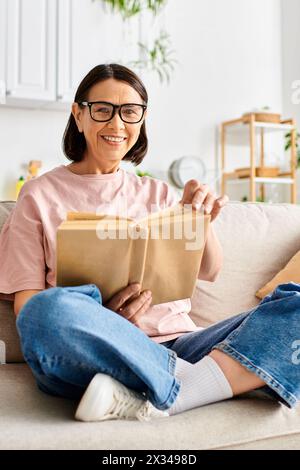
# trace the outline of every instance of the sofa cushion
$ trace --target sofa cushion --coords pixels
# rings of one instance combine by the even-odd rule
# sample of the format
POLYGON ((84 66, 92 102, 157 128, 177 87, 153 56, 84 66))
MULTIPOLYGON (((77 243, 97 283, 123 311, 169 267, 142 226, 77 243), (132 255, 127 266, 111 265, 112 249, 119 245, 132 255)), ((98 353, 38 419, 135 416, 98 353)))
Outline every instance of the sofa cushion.
POLYGON ((284 268, 272 278, 269 282, 262 287, 256 292, 256 296, 261 299, 273 291, 279 284, 291 282, 300 283, 300 251, 298 251, 292 258, 284 268))
POLYGON ((23 355, 21 351, 19 337, 16 328, 16 319, 15 315, 13 311, 13 307, 12 302, 0 300, 0 340, 4 346, 5 351, 4 362, 24 362, 23 355))
MULTIPOLYGON (((13 303, 10 301, 0 300, 0 339, 2 347, 1 349, 3 353, 5 352, 0 359, 0 363, 3 359, 7 362, 23 362, 24 360, 20 348, 19 340, 15 325, 15 316, 13 310, 13 303)), ((15 201, 4 201, 0 203, 0 232, 9 214, 15 205, 15 201)))
POLYGON ((109 421, 94 423, 84 423, 75 421, 73 417, 76 407, 76 402, 50 396, 40 392, 27 365, 6 364, 0 367, 0 406, 1 410, 0 431, 1 449, 179 449, 223 449, 248 447, 253 448, 265 447, 269 448, 300 449, 300 408, 291 410, 271 399, 262 397, 253 398, 254 393, 218 403, 198 408, 167 418, 163 418, 144 423, 132 420, 109 421), (276 447, 272 442, 273 437, 276 447))
POLYGON ((238 313, 246 311, 256 306, 260 301, 255 295, 256 291, 273 277, 278 271, 282 269, 291 258, 300 248, 300 206, 288 204, 250 203, 230 202, 222 209, 220 214, 213 223, 217 235, 223 248, 224 260, 222 269, 214 283, 198 280, 192 299, 192 308, 191 317, 199 326, 206 326, 238 313))
MULTIPOLYGON (((255 295, 256 291, 267 282, 281 269, 300 248, 300 206, 288 204, 249 203, 229 202, 222 210, 220 214, 213 223, 224 252, 224 263, 217 280, 213 283, 205 281, 198 281, 192 299, 192 307, 191 316, 197 325, 206 326, 238 313, 249 310, 258 304, 259 300, 255 295)), ((4 302, 0 300, 0 341, 6 341, 7 362, 18 362, 22 360, 11 302, 4 302)), ((15 206, 13 202, 0 203, 0 229, 11 209, 15 206)))
POLYGON ((9 214, 14 207, 16 203, 15 201, 0 201, 0 231, 4 224, 9 214))

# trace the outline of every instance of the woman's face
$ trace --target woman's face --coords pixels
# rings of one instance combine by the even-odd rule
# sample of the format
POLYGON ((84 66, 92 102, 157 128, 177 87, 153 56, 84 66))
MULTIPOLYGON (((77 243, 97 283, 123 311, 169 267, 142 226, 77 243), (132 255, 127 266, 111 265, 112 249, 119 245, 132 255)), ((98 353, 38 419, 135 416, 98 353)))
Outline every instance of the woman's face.
MULTIPOLYGON (((110 121, 104 122, 96 122, 91 117, 88 107, 81 108, 77 103, 73 103, 72 112, 77 124, 78 130, 84 133, 86 141, 87 147, 84 158, 91 159, 100 166, 116 166, 137 141, 145 116, 145 114, 141 122, 134 124, 129 124, 122 121, 117 110, 114 116, 110 121), (126 139, 119 143, 112 143, 104 139, 104 136, 123 137, 126 139)), ((106 101, 117 105, 129 103, 144 104, 140 96, 135 89, 125 82, 119 81, 111 78, 94 85, 90 90, 87 97, 87 101, 106 101)))

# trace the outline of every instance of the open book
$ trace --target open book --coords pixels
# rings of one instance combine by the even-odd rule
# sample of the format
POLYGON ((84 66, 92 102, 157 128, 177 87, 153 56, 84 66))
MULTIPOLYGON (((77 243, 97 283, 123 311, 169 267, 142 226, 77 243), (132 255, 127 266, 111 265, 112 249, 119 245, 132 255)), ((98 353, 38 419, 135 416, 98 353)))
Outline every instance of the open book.
POLYGON ((182 206, 180 203, 172 207, 153 213, 145 218, 137 220, 110 215, 79 212, 67 212, 67 219, 61 223, 57 230, 56 286, 71 286, 92 283, 99 287, 104 302, 130 283, 137 282, 141 284, 141 291, 148 289, 152 291, 152 305, 191 297, 195 286, 208 231, 211 216, 182 206))

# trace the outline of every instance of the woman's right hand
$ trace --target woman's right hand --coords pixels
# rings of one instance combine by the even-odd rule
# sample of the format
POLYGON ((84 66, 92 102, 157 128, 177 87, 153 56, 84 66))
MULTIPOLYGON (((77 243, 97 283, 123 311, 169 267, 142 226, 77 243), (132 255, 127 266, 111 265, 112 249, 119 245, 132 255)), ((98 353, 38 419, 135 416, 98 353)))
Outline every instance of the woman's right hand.
POLYGON ((140 293, 141 285, 137 283, 129 284, 129 285, 110 298, 108 302, 104 306, 109 309, 116 312, 134 324, 138 321, 141 316, 148 310, 151 305, 152 299, 152 293, 148 290, 141 292, 140 293))

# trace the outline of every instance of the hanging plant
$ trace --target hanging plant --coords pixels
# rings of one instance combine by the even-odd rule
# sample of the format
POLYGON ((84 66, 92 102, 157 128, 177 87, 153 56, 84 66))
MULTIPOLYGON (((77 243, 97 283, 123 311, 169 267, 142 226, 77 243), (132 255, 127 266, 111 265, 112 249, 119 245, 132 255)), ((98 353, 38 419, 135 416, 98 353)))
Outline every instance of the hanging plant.
POLYGON ((165 5, 168 0, 102 0, 104 4, 109 6, 113 12, 117 12, 120 13, 124 20, 132 17, 140 13, 144 10, 150 10, 156 16, 161 9, 165 5))
POLYGON ((131 62, 130 65, 142 68, 147 68, 157 73, 161 83, 166 79, 169 84, 170 78, 170 72, 175 69, 173 64, 179 62, 175 59, 170 56, 176 52, 170 48, 170 38, 169 34, 162 30, 159 37, 155 40, 152 48, 148 48, 145 44, 139 42, 138 44, 145 58, 144 60, 139 60, 131 62))
MULTIPOLYGON (((171 49, 171 43, 169 34, 164 31, 160 31, 159 37, 154 40, 152 47, 148 47, 145 43, 139 42, 138 43, 141 59, 132 61, 127 65, 135 67, 141 68, 155 72, 158 76, 161 83, 165 81, 170 82, 170 75, 174 68, 174 64, 178 62, 172 55, 176 52, 171 49)), ((109 6, 112 12, 120 13, 124 21, 127 21, 134 16, 148 10, 152 12, 153 16, 156 17, 167 3, 168 0, 101 0, 103 4, 109 6)))

